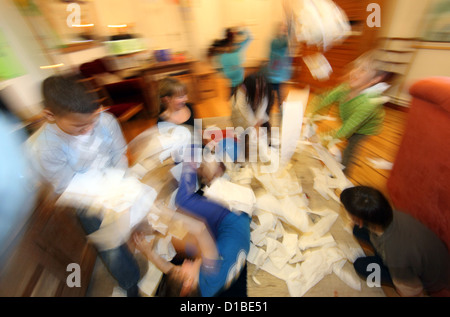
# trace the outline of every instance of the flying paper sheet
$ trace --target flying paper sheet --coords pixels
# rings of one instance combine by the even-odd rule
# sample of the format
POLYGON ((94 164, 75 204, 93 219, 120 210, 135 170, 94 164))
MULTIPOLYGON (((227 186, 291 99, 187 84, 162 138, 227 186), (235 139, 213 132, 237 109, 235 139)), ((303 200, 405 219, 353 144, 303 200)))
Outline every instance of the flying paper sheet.
POLYGON ((297 142, 300 138, 303 120, 304 110, 308 101, 309 93, 309 87, 303 90, 294 90, 290 91, 283 105, 282 124, 281 156, 280 159, 280 167, 284 167, 290 160, 297 146, 297 142))
POLYGON ((328 61, 323 54, 319 53, 314 53, 316 54, 304 56, 303 59, 310 72, 314 79, 321 80, 321 81, 328 80, 332 72, 332 68, 328 61))
POLYGON ((332 174, 336 179, 336 188, 343 190, 354 185, 347 179, 342 170, 342 165, 334 159, 332 155, 322 146, 318 144, 313 144, 314 148, 318 154, 321 160, 326 166, 332 174))
POLYGON ((325 51, 335 44, 346 38, 351 30, 351 27, 345 12, 340 8, 331 0, 293 0, 293 9, 297 19, 295 26, 295 31, 298 41, 303 42, 309 45, 314 45, 321 46, 325 51))
POLYGON ((110 249, 122 244, 127 240, 133 227, 137 225, 150 211, 157 194, 153 188, 142 183, 133 176, 126 176, 124 170, 114 169, 106 169, 104 170, 91 170, 85 173, 75 175, 66 189, 57 200, 56 204, 61 205, 67 205, 77 208, 81 208, 88 209, 88 213, 94 214, 102 219, 101 228, 88 236, 96 244, 99 249, 104 250, 110 249))
MULTIPOLYGON (((144 277, 140 280, 138 285, 141 291, 150 296, 154 296, 163 274, 152 262, 148 261, 148 269, 144 277)), ((171 242, 171 235, 162 238, 158 238, 153 235, 144 237, 149 242, 153 239, 157 239, 155 251, 157 254, 166 260, 171 261, 176 254, 175 250, 171 242)))

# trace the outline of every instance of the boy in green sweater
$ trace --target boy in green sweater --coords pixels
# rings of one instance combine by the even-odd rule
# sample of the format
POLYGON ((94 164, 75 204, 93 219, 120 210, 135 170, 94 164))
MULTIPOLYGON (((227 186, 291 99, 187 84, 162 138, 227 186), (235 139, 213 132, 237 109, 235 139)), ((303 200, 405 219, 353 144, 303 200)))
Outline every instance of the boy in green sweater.
POLYGON ((347 139, 348 143, 343 153, 342 162, 344 166, 344 173, 348 174, 348 167, 352 161, 354 154, 362 140, 369 135, 375 135, 380 132, 385 116, 385 112, 383 108, 383 104, 388 101, 388 97, 381 96, 381 93, 390 86, 382 82, 389 74, 386 72, 376 70, 372 58, 366 55, 358 59, 354 63, 354 67, 349 71, 347 80, 327 93, 316 97, 311 102, 311 106, 312 112, 310 116, 331 105, 337 103, 339 107, 339 114, 343 124, 335 131, 329 131, 322 135, 321 140, 323 143, 327 141, 327 136, 335 139, 347 139))

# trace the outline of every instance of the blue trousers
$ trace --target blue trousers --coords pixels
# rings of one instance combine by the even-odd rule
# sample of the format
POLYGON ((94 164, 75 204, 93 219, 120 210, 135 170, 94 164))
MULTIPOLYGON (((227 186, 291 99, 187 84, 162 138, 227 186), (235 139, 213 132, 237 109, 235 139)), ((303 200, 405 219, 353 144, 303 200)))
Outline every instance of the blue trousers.
MULTIPOLYGON (((131 297, 137 296, 138 292, 138 287, 137 285, 140 279, 140 272, 139 265, 126 244, 124 244, 116 248, 104 251, 98 251, 98 254, 111 274, 117 281, 120 287, 127 291, 127 295, 131 297)), ((86 234, 88 235, 98 230, 101 224, 101 219, 86 215, 85 210, 78 210, 77 213, 78 218, 86 234)))

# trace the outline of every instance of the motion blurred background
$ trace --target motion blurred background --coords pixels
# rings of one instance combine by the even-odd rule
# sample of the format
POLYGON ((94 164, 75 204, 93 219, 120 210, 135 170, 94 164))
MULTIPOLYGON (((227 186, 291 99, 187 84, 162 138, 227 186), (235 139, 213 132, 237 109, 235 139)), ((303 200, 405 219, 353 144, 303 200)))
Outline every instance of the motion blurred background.
MULTIPOLYGON (((161 76, 172 75, 185 82, 189 88, 189 99, 194 103, 196 115, 205 120, 204 126, 211 124, 225 127, 230 111, 228 83, 207 57, 208 49, 215 39, 223 38, 226 27, 248 27, 254 39, 246 51, 244 66, 247 73, 257 69, 268 60, 270 44, 279 23, 286 19, 281 0, 93 0, 71 1, 65 0, 0 0, 0 93, 2 113, 9 117, 9 130, 30 136, 43 122, 40 83, 51 74, 79 71, 92 80, 107 105, 129 105, 116 113, 128 142, 155 123, 159 108, 155 101, 156 82, 161 76)), ((291 89, 309 86, 313 95, 332 87, 339 81, 350 62, 366 51, 375 50, 383 69, 396 73, 395 81, 387 92, 390 102, 386 105, 387 117, 383 133, 366 145, 364 156, 372 155, 393 162, 397 153, 412 98, 408 88, 418 80, 433 76, 450 76, 450 0, 334 0, 346 14, 352 29, 343 40, 326 50, 299 42, 292 54, 294 58, 292 78, 282 86, 285 94, 291 89), (312 75, 303 58, 318 52, 323 53, 333 70, 329 78, 320 81, 312 75)), ((10 207, 21 211, 14 214, 6 212, 7 204, 0 202, 1 221, 10 222, 9 236, 0 242, 1 259, 0 296, 83 296, 87 294, 96 259, 95 251, 88 245, 74 220, 61 213, 56 215, 48 207, 54 198, 30 187, 21 206, 10 207), (81 288, 68 288, 65 282, 67 263, 81 263, 84 279, 81 288)), ((375 169, 362 159, 349 177, 355 183, 373 184, 387 193, 386 184, 390 170, 375 169)), ((11 149, 2 149, 2 162, 14 162, 22 141, 15 136, 11 149)), ((14 181, 1 170, 0 181, 2 190, 14 181)), ((23 166, 17 162, 10 168, 17 168, 23 183, 23 166)), ((333 126, 333 121, 323 124, 333 126)))

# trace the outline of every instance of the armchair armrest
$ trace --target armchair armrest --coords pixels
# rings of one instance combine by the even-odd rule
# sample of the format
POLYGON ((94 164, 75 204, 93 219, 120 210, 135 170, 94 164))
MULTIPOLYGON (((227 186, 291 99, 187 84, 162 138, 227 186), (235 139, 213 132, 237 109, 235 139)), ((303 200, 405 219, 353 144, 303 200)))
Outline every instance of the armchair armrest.
POLYGON ((440 77, 439 76, 422 79, 416 82, 410 87, 409 91, 412 96, 429 102, 442 108, 446 111, 450 113, 450 77, 440 77))

